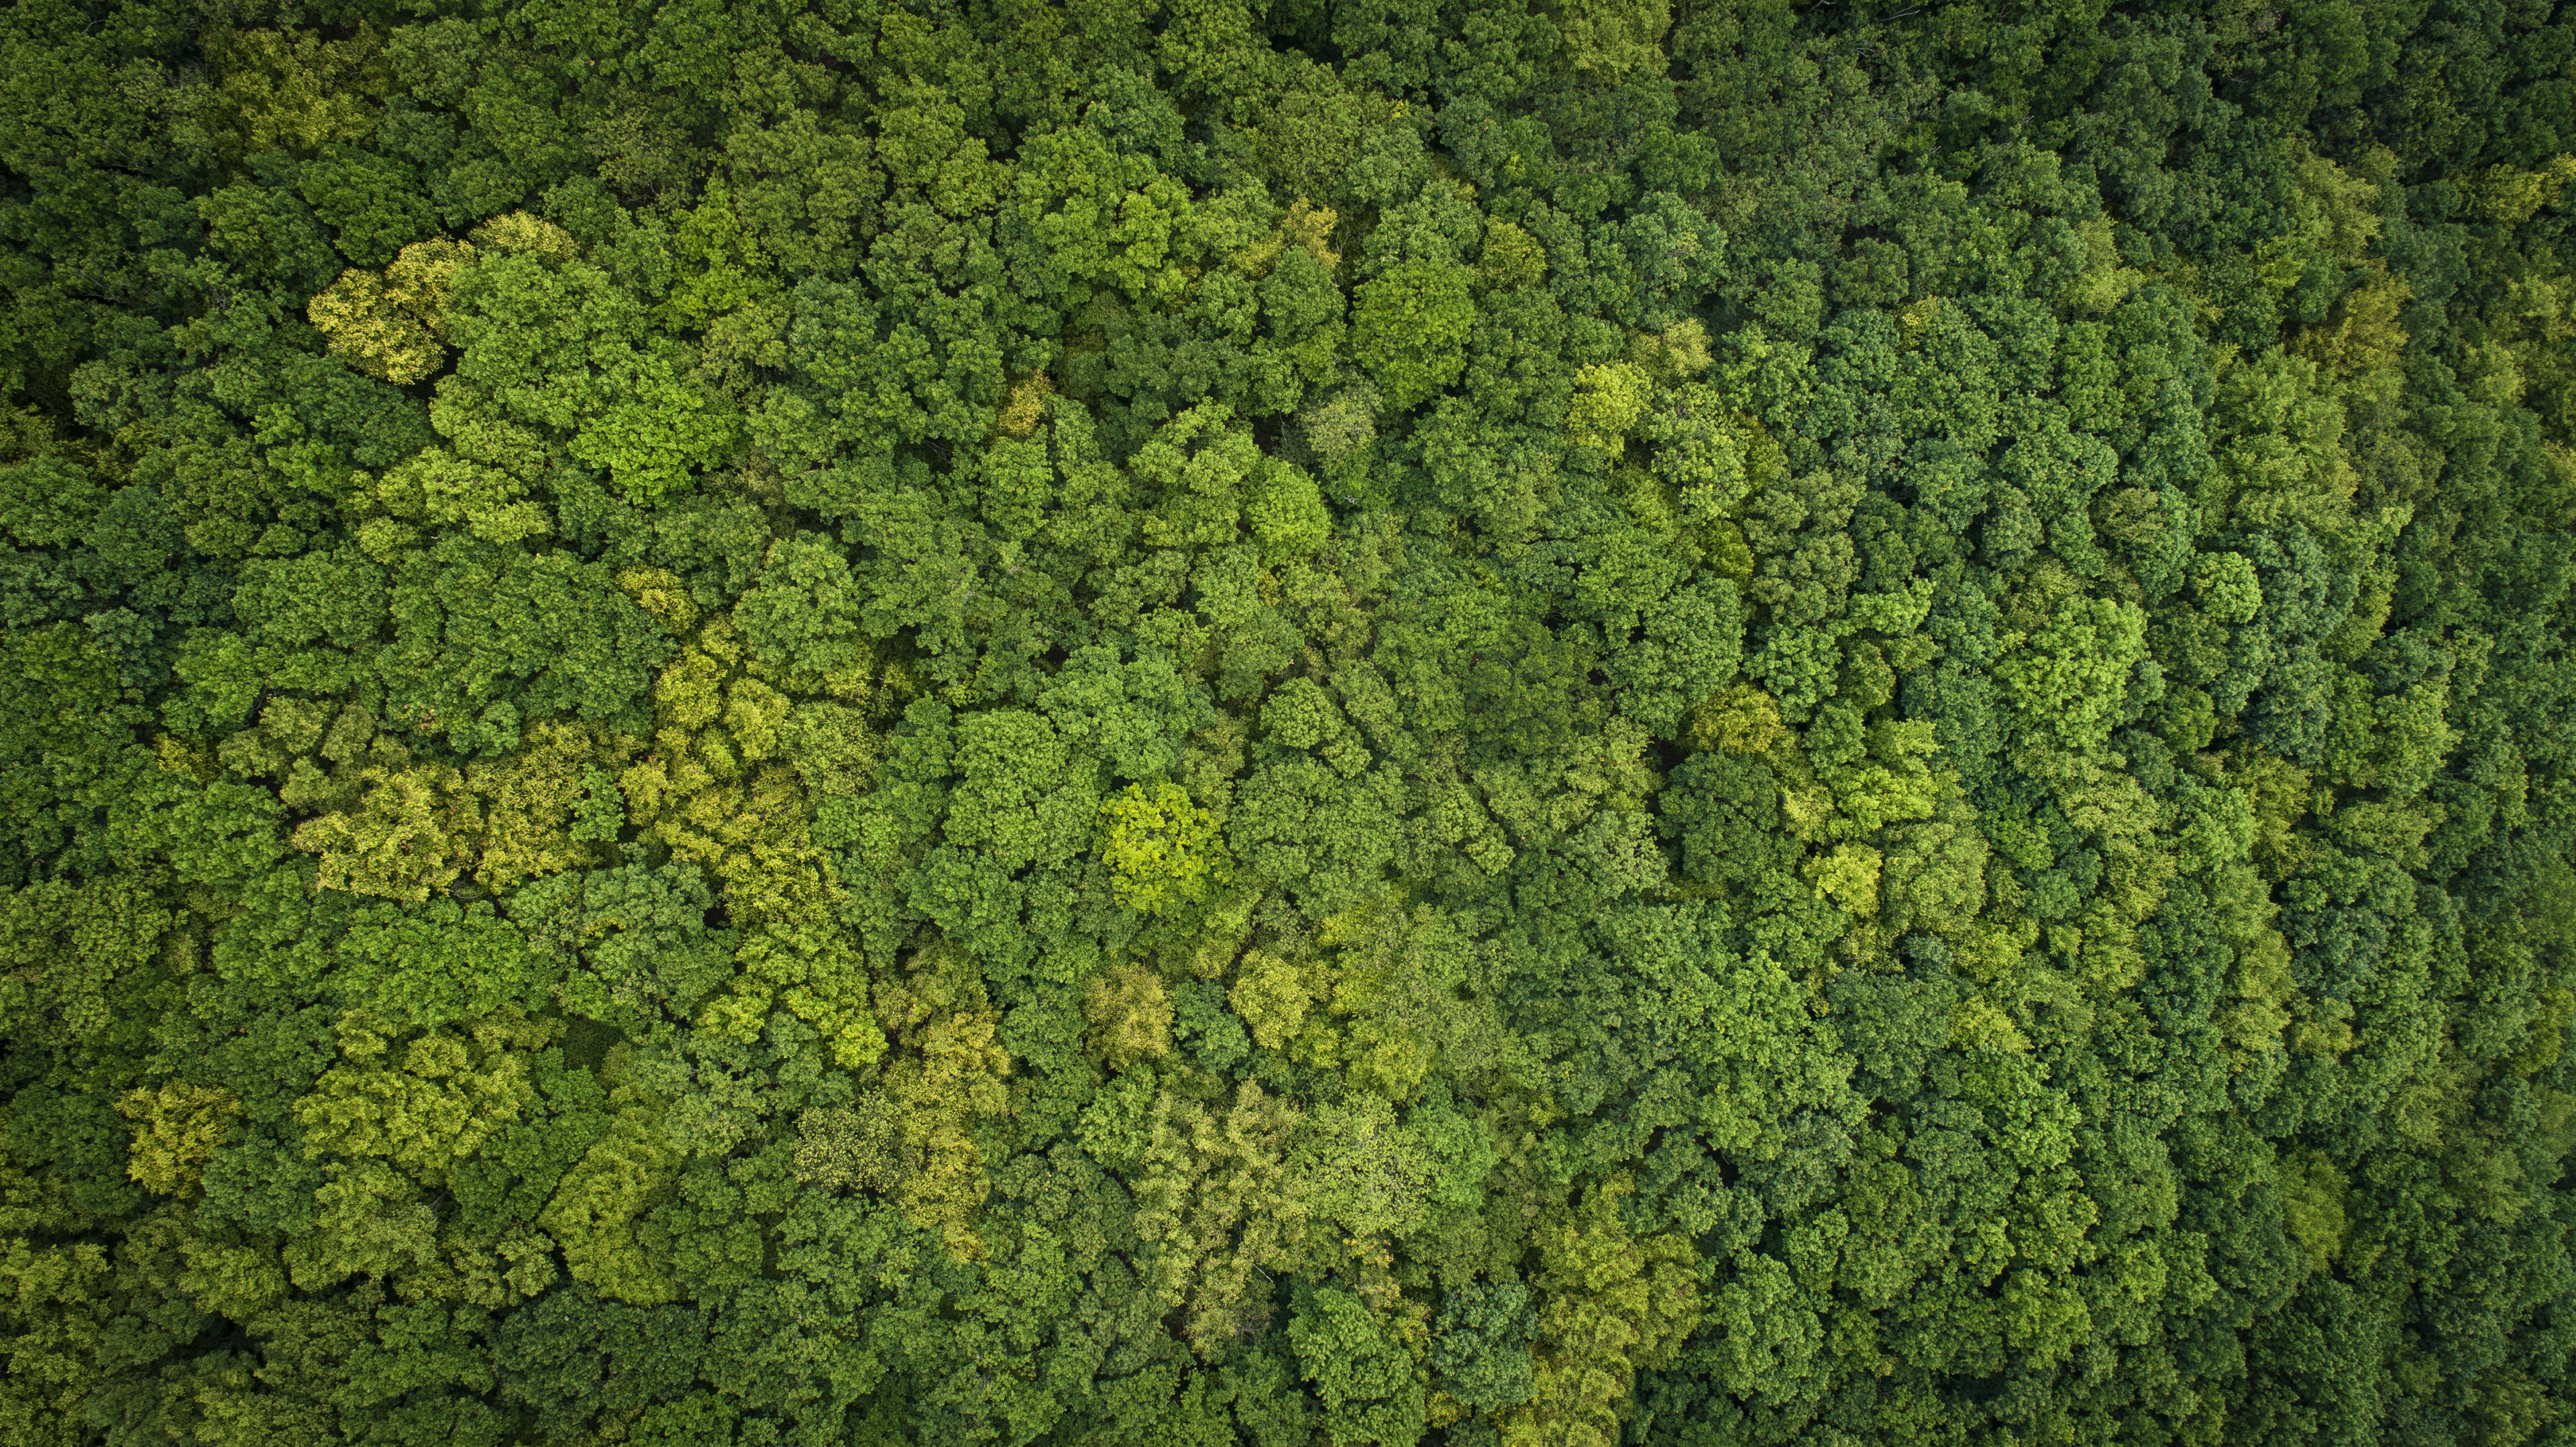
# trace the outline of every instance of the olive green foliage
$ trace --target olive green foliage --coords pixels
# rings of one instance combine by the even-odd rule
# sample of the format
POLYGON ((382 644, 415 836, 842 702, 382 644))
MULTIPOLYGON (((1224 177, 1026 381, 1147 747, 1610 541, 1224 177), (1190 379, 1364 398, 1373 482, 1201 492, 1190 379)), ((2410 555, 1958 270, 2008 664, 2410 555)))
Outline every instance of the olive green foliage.
POLYGON ((440 238, 411 244, 379 276, 363 270, 348 270, 329 290, 313 298, 307 313, 334 353, 366 373, 401 384, 418 383, 438 370, 446 358, 446 316, 456 277, 477 259, 473 245, 440 238))
POLYGON ((1101 853, 1113 876, 1113 886, 1122 903, 1150 915, 1203 895, 1219 864, 1220 844, 1212 817, 1177 784, 1162 783, 1151 794, 1136 784, 1102 805, 1107 822, 1101 853))
POLYGON ((895 0, 16 0, 0 11, 0 1438, 29 1447, 893 1447, 2217 1447, 2576 1447, 2576 102, 2576 13, 2551 1, 1205 0, 1166 4, 895 0))

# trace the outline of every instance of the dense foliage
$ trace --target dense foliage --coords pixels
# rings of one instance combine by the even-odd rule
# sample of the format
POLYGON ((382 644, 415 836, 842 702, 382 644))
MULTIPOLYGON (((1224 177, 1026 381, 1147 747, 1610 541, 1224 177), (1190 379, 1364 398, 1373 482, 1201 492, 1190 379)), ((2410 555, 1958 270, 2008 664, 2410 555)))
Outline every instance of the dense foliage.
POLYGON ((0 1438, 12 1444, 1485 1444, 2576 1444, 2576 868, 2576 9, 2546 0, 1072 0, 16 0, 0 29, 0 1438))

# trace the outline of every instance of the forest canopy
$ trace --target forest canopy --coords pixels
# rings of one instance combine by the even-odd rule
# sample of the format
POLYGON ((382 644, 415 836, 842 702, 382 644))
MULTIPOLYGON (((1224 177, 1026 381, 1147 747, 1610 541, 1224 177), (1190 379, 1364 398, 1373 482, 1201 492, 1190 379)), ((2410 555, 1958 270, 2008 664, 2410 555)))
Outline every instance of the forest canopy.
POLYGON ((2044 1444, 2576 1447, 2576 181, 2576 6, 2531 0, 15 0, 0 28, 0 1440, 29 1447, 1229 1447, 2039 1447, 2044 1444))

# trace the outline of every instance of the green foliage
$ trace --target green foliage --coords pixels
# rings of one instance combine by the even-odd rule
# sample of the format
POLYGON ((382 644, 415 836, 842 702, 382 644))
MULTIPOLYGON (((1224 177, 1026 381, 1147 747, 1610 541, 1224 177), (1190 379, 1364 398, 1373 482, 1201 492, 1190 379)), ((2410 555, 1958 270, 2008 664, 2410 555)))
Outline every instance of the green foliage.
POLYGON ((1161 1059, 1170 1053, 1174 1010, 1164 984, 1151 973, 1131 964, 1117 967, 1094 978, 1085 995, 1084 1010, 1091 1023, 1093 1047, 1112 1070, 1122 1070, 1141 1061, 1161 1059))
POLYGON ((1779 1446, 1786 1444, 2568 1444, 2576 1363, 2576 783, 2576 360, 2576 19, 2552 5, 1345 4, 197 7, 22 0, 0 16, 0 1443, 1779 1446))
POLYGON ((1418 1441, 1426 1423, 1421 1376, 1411 1353, 1400 1340, 1391 1340, 1359 1297, 1342 1289, 1323 1287, 1306 1289, 1286 1329, 1307 1381, 1312 1382, 1323 1407, 1323 1434, 1336 1447, 1418 1441))
POLYGON ((1545 1264, 1537 1280, 1546 1301, 1540 1312, 1538 1373, 1533 1401, 1505 1418, 1505 1441, 1614 1444, 1629 1397, 1631 1376, 1638 1368, 1661 1366, 1698 1323, 1701 1307, 1689 1243, 1675 1234, 1634 1242, 1618 1217, 1619 1182, 1594 1188, 1579 1215, 1571 1211, 1541 1227, 1537 1239, 1545 1264))
POLYGON ((516 1119, 533 1100, 524 1055, 547 1038, 543 1029, 511 1016, 496 1017, 468 1035, 436 1030, 396 1043, 378 1022, 354 1013, 337 1023, 343 1063, 324 1074, 296 1109, 308 1153, 385 1159, 425 1184, 442 1184, 455 1164, 477 1153, 486 1140, 516 1119))
POLYGON ((1443 1312, 1433 1338, 1431 1362, 1440 1375, 1441 1389, 1463 1406, 1486 1416, 1499 1416, 1530 1401, 1536 1394, 1535 1364, 1530 1348, 1539 1331, 1530 1288, 1520 1281, 1471 1282, 1444 1293, 1443 1312))
POLYGON ((650 333, 643 307, 608 272, 581 257, 577 243, 560 227, 514 212, 474 232, 485 255, 454 280, 446 327, 459 352, 452 377, 441 385, 442 429, 458 437, 496 433, 523 447, 511 433, 556 439, 571 458, 601 472, 632 499, 643 502, 682 485, 733 447, 734 423, 690 374, 684 346, 650 333))
POLYGON ((1465 267, 1424 260, 1404 261, 1356 289, 1352 323, 1352 355, 1368 372, 1391 406, 1412 408, 1455 383, 1466 365, 1465 345, 1475 325, 1476 311, 1465 267))
POLYGON ((537 1221, 559 1244, 566 1273, 608 1299, 646 1307, 673 1299, 677 1288, 637 1234, 636 1224, 655 1194, 667 1187, 678 1164, 678 1153, 660 1137, 651 1108, 636 1103, 621 1108, 608 1128, 567 1173, 537 1221))
POLYGON ((147 1189, 162 1195, 183 1195, 197 1184, 215 1150, 223 1143, 227 1118, 238 1110, 238 1098, 218 1087, 197 1087, 173 1078, 149 1093, 139 1087, 118 1101, 118 1110, 133 1123, 135 1136, 127 1173, 147 1189))
POLYGON ((1108 821, 1102 844, 1102 860, 1109 866, 1120 902, 1146 913, 1156 913, 1201 897, 1213 881, 1221 879, 1221 845, 1209 813, 1191 802, 1186 792, 1173 784, 1158 784, 1151 792, 1132 783, 1123 793, 1106 801, 1101 808, 1108 821))

